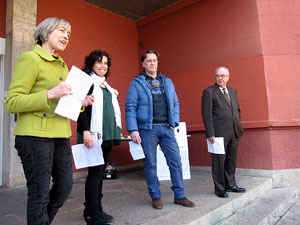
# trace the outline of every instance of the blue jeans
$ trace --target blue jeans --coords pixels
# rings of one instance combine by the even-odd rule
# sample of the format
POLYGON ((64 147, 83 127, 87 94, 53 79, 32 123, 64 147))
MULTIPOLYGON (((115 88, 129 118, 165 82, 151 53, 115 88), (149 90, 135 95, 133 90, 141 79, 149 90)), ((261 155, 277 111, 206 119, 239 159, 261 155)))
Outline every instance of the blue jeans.
POLYGON ((170 128, 165 125, 153 125, 152 130, 139 130, 140 135, 145 156, 144 163, 144 171, 148 188, 148 191, 152 199, 160 198, 161 194, 159 189, 160 185, 157 175, 157 148, 158 144, 159 144, 166 158, 167 164, 169 168, 171 177, 172 185, 171 189, 173 190, 175 199, 180 199, 185 197, 184 190, 183 180, 181 159, 178 145, 175 136, 174 131, 170 128))

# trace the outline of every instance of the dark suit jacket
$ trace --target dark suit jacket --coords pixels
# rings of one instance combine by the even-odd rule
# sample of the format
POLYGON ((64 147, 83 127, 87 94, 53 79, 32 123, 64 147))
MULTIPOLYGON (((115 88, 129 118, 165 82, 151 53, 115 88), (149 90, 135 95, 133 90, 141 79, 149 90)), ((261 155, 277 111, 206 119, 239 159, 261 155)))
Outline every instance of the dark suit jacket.
POLYGON ((209 87, 203 91, 202 102, 202 116, 205 127, 206 133, 206 137, 208 138, 213 136, 218 137, 224 137, 225 140, 228 140, 235 136, 238 138, 242 137, 243 130, 242 126, 240 122, 240 109, 237 96, 237 92, 233 87, 227 86, 232 107, 228 103, 225 98, 224 95, 217 84, 216 84, 209 87))

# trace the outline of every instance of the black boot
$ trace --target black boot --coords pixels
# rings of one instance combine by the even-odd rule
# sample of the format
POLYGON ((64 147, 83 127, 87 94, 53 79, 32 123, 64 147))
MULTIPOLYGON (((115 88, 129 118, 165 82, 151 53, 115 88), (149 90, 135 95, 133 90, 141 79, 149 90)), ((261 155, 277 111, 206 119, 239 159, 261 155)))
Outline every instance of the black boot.
POLYGON ((111 216, 107 214, 103 211, 100 211, 97 215, 93 216, 89 215, 89 214, 86 209, 84 209, 83 214, 83 216, 85 220, 87 225, 94 225, 96 220, 96 222, 100 222, 99 224, 105 224, 112 223, 114 220, 115 219, 111 216))
POLYGON ((112 223, 114 220, 113 216, 110 215, 106 213, 102 210, 102 208, 100 209, 103 211, 99 211, 99 216, 100 214, 101 219, 107 223, 112 223))
POLYGON ((102 206, 102 199, 103 195, 101 191, 103 190, 100 190, 100 193, 98 197, 98 202, 99 214, 102 219, 108 223, 112 223, 114 220, 113 216, 110 215, 104 212, 102 206))
POLYGON ((89 215, 88 216, 87 211, 88 210, 84 209, 83 214, 84 219, 86 223, 86 225, 90 225, 91 223, 91 219, 89 215))
POLYGON ((107 225, 108 223, 101 218, 100 214, 96 214, 98 215, 90 216, 84 216, 87 225, 107 225))

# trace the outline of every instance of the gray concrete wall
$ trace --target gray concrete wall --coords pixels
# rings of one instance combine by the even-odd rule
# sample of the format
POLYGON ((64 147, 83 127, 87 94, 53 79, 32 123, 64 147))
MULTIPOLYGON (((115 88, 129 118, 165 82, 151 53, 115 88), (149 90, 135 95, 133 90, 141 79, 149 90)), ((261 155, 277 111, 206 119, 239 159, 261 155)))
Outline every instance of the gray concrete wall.
MULTIPOLYGON (((12 74, 14 65, 18 57, 21 53, 32 49, 34 45, 33 32, 36 26, 37 4, 37 0, 7 0, 6 23, 6 41, 5 45, 4 82, 4 91, 8 89, 12 74)), ((15 124, 15 115, 7 113, 4 109, 3 116, 3 186, 10 187, 22 186, 26 183, 21 163, 14 147, 14 140, 13 131, 15 124)))

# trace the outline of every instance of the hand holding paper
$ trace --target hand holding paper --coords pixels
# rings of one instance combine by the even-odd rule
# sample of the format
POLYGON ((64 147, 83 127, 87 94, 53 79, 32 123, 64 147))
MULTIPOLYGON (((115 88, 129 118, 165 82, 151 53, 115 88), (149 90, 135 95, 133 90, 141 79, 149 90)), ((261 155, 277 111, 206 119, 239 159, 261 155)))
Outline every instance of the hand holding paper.
POLYGON ((90 148, 86 147, 84 144, 80 144, 72 146, 72 149, 73 157, 76 169, 84 168, 92 166, 103 165, 104 163, 103 155, 100 142, 99 141, 95 141, 93 146, 90 148))
POLYGON ((138 144, 132 141, 129 142, 130 152, 134 160, 142 159, 145 158, 145 157, 141 144, 138 144))
POLYGON ((207 139, 208 152, 216 154, 225 154, 224 143, 224 138, 222 137, 215 137, 215 142, 213 144, 207 139))
POLYGON ((62 82, 58 84, 58 85, 51 89, 47 91, 47 100, 49 100, 62 97, 68 95, 73 94, 72 91, 71 85, 65 82, 62 82))
POLYGON ((67 77, 66 82, 70 85, 72 90, 72 94, 61 97, 55 110, 55 113, 73 120, 77 121, 83 102, 84 101, 89 90, 92 84, 92 82, 91 77, 73 65, 67 77))

